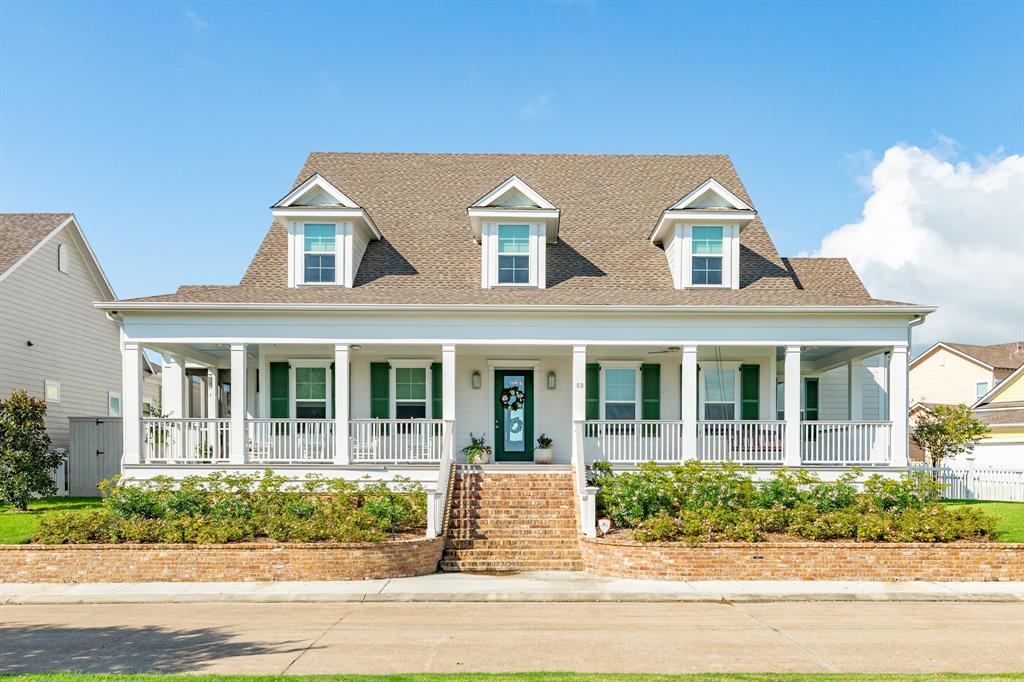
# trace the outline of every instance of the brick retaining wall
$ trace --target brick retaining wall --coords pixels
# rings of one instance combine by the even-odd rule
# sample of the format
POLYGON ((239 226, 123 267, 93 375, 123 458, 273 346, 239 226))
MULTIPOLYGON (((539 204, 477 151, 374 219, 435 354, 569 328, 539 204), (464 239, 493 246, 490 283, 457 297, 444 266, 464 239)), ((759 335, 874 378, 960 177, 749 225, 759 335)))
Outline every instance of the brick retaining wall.
POLYGON ((943 544, 913 543, 813 543, 809 542, 717 543, 694 545, 671 543, 641 543, 610 538, 581 538, 580 545, 586 571, 594 575, 614 577, 684 580, 847 580, 1024 581, 1024 544, 996 543, 965 543, 943 544))
POLYGON ((185 582, 208 581, 308 581, 393 578, 429 574, 436 571, 444 543, 443 538, 416 538, 390 542, 372 543, 303 544, 293 543, 246 543, 214 545, 166 544, 132 545, 0 545, 0 582, 135 582, 158 581, 185 582))

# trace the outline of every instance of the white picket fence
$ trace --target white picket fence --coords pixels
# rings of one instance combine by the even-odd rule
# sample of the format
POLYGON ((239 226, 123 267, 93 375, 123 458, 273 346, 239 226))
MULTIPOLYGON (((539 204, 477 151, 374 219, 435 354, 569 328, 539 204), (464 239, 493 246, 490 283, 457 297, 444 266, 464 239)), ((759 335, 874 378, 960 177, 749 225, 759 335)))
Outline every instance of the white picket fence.
POLYGON ((943 497, 947 499, 967 499, 1024 502, 1024 468, 981 468, 959 467, 922 467, 914 467, 914 471, 924 471, 930 473, 943 485, 943 497))

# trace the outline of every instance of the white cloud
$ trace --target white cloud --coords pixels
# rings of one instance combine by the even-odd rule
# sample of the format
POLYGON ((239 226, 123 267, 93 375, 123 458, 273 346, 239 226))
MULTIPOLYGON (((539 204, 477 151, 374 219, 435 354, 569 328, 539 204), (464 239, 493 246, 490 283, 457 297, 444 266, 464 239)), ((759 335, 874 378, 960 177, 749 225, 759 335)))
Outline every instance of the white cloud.
POLYGON ((189 7, 183 7, 183 14, 189 26, 194 33, 203 33, 209 28, 209 24, 200 17, 194 10, 189 7))
POLYGON ((993 343, 1024 338, 1024 156, 979 157, 974 163, 947 161, 958 153, 959 144, 939 135, 939 146, 931 151, 905 145, 891 146, 870 173, 870 192, 860 222, 839 227, 823 239, 818 255, 848 257, 874 297, 940 306, 922 327, 915 328, 915 348, 939 339, 964 342, 993 343))
POLYGON ((554 94, 549 90, 536 95, 520 105, 517 111, 519 118, 526 120, 534 120, 547 118, 550 112, 550 104, 554 94))

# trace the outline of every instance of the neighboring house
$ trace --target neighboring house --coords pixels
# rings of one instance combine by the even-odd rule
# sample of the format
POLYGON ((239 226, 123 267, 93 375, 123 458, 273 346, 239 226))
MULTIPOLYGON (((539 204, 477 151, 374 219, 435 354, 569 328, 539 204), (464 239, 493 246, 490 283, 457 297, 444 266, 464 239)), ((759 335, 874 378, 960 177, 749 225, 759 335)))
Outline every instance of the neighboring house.
POLYGON ((100 304, 123 325, 125 475, 181 475, 207 470, 258 471, 270 465, 297 476, 311 472, 355 478, 405 474, 433 484, 473 434, 484 435, 502 469, 529 471, 536 437, 543 433, 555 440, 553 469, 582 473, 582 460, 607 459, 623 467, 647 460, 737 461, 761 467, 814 465, 828 475, 852 465, 900 472, 907 464, 907 356, 910 332, 933 308, 872 298, 845 258, 781 258, 728 156, 392 154, 314 153, 271 212, 272 223, 239 285, 181 286, 176 293, 100 304), (168 420, 141 419, 141 358, 145 349, 163 354, 163 408, 168 420), (198 371, 209 400, 190 398, 198 371))
POLYGON ((910 404, 920 403, 937 404, 964 404, 971 405, 1024 363, 1024 341, 986 345, 976 345, 947 342, 937 342, 910 363, 910 404))
POLYGON ((117 416, 121 408, 121 359, 119 326, 93 304, 98 301, 112 301, 116 297, 73 214, 0 214, 0 395, 6 396, 19 387, 47 401, 47 426, 54 448, 69 448, 69 416, 117 416))
POLYGON ((966 464, 969 457, 973 457, 975 466, 996 468, 1005 467, 1020 469, 1024 466, 1024 364, 971 405, 975 416, 990 427, 990 433, 987 438, 978 444, 970 455, 961 455, 951 459, 948 464, 959 465, 966 464))

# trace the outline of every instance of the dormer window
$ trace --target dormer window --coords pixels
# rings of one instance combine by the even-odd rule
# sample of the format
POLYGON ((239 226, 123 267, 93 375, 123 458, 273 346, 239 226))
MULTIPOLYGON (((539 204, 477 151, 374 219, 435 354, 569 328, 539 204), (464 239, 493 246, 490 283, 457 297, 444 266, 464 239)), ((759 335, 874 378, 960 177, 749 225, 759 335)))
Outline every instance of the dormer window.
POLYGON ((756 218, 756 212, 748 205, 714 179, 708 179, 663 213, 651 237, 652 242, 659 244, 664 248, 673 277, 675 288, 739 288, 739 233, 756 218))
POLYGON ((512 176, 478 200, 468 210, 474 237, 481 243, 481 284, 483 288, 506 287, 531 287, 544 288, 546 281, 546 244, 556 241, 560 211, 517 176, 512 176))
POLYGON ((369 242, 381 238, 381 234, 364 209, 333 185, 318 174, 314 174, 271 208, 272 214, 287 226, 289 250, 288 271, 288 286, 335 286, 352 287, 363 255, 369 242))

